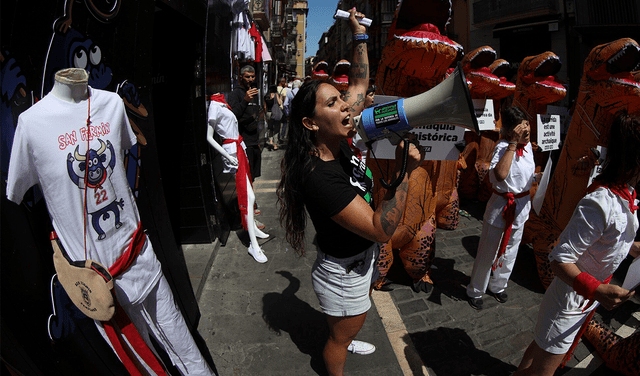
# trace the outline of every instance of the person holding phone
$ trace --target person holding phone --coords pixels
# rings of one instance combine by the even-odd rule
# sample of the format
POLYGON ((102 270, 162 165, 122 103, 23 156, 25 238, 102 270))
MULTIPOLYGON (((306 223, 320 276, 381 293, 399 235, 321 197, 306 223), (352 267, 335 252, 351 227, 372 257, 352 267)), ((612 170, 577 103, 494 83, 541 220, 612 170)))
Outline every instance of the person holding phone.
POLYGON ((257 177, 261 176, 261 150, 259 146, 259 116, 260 112, 259 99, 259 91, 256 87, 255 83, 256 75, 254 67, 250 65, 245 65, 240 70, 239 83, 227 97, 227 101, 238 121, 240 134, 246 146, 246 155, 250 166, 251 180, 254 181, 257 177))

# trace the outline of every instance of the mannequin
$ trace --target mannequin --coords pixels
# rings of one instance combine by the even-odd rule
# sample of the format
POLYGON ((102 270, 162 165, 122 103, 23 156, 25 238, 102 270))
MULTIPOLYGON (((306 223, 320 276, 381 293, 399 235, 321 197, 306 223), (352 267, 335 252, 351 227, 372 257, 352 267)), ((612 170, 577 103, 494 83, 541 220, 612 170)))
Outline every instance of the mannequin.
MULTIPOLYGON (((221 94, 212 95, 209 110, 207 136, 207 141, 216 151, 222 155, 224 163, 224 172, 238 174, 239 173, 239 163, 237 155, 237 145, 239 144, 244 148, 244 142, 237 142, 239 139, 238 124, 234 114, 232 113, 221 94), (229 141, 222 146, 214 140, 214 131, 229 141)), ((241 208, 241 215, 243 215, 243 223, 248 233, 250 241, 248 252, 258 263, 266 263, 268 260, 256 238, 266 239, 270 236, 258 229, 254 220, 254 210, 255 196, 251 182, 248 169, 245 174, 245 184, 238 184, 240 176, 236 176, 236 185, 238 192, 238 203, 241 208), (243 210, 241 201, 242 189, 245 189, 247 201, 245 208, 252 208, 243 210)))
POLYGON ((19 204, 30 186, 39 184, 44 195, 53 226, 64 248, 73 260, 92 259, 107 267, 115 280, 116 315, 108 322, 95 321, 98 329, 131 373, 165 374, 162 366, 154 356, 151 344, 151 337, 163 347, 172 362, 183 375, 210 375, 214 374, 202 356, 176 304, 171 290, 149 240, 142 227, 135 200, 128 184, 122 155, 137 142, 127 118, 123 101, 117 94, 88 87, 88 72, 76 67, 57 71, 52 92, 20 115, 12 149, 7 186, 7 199, 19 204), (131 348, 136 354, 128 354, 131 348))
POLYGON ((73 103, 78 103, 88 98, 88 80, 89 76, 85 69, 67 69, 56 72, 54 85, 51 91, 52 95, 60 99, 73 103))

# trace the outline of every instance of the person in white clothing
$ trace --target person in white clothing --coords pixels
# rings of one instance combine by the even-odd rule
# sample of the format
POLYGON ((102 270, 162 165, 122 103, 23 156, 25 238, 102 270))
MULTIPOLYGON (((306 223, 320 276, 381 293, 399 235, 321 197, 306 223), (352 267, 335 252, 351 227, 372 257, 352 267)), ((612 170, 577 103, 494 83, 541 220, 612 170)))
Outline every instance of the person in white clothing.
POLYGON ((634 292, 608 283, 612 275, 629 253, 636 258, 640 253, 640 242, 634 242, 638 226, 636 192, 634 188, 640 183, 640 118, 623 115, 617 116, 612 125, 609 146, 601 174, 597 177, 577 206, 567 226, 559 237, 558 242, 549 256, 555 277, 545 293, 540 308, 533 341, 526 351, 514 376, 533 375, 552 376, 560 364, 568 360, 582 333, 581 328, 586 328, 597 306, 601 304, 610 311, 633 296, 634 292))
POLYGON ((240 152, 244 155, 245 144, 240 139, 237 119, 227 104, 222 94, 212 95, 208 115, 207 140, 212 147, 223 156, 224 172, 236 174, 236 182, 240 179, 244 179, 244 184, 236 183, 238 194, 238 201, 243 217, 243 223, 249 235, 250 243, 248 252, 258 263, 264 263, 268 260, 258 242, 257 237, 265 239, 270 236, 257 228, 254 219, 254 211, 247 208, 254 208, 255 197, 247 169, 239 169, 239 165, 243 160, 246 164, 246 157, 238 158, 238 148, 241 148, 240 152), (214 132, 225 140, 222 146, 214 140, 214 132))
POLYGON ((509 107, 502 111, 502 138, 496 145, 490 166, 489 175, 493 188, 493 193, 487 204, 483 220, 483 228, 469 284, 466 289, 469 304, 478 311, 483 308, 483 294, 488 290, 501 304, 509 299, 505 290, 515 262, 522 235, 524 224, 528 218, 531 205, 529 191, 533 183, 535 166, 530 139, 530 127, 525 113, 516 107, 509 107))
MULTIPOLYGON (((53 226, 63 247, 74 261, 92 259, 109 268, 118 264, 132 243, 139 245, 139 253, 135 254, 132 262, 113 274, 116 300, 133 324, 148 347, 152 349, 151 336, 164 348, 173 363, 183 375, 210 375, 214 374, 203 358, 179 310, 147 236, 134 237, 141 229, 140 218, 134 198, 126 178, 123 160, 124 151, 135 145, 136 138, 127 119, 123 101, 117 94, 88 87, 88 74, 84 69, 71 68, 56 72, 53 91, 20 115, 12 148, 7 185, 7 198, 19 205, 27 189, 38 183, 44 195, 53 226)), ((99 330, 122 359, 125 352, 118 352, 117 345, 109 341, 102 322, 96 322, 99 330)), ((150 365, 129 360, 138 371, 149 370, 150 365)), ((144 356, 137 350, 148 351, 133 344, 137 356, 144 356)))

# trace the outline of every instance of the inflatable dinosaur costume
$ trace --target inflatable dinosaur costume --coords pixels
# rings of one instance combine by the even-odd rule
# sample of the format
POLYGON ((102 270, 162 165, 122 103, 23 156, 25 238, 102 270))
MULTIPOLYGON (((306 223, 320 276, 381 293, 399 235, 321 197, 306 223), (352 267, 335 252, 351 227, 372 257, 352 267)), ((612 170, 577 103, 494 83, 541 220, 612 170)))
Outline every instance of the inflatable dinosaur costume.
MULTIPOLYGON (((534 152, 534 157, 537 167, 535 172, 539 172, 546 164, 549 152, 545 152, 539 151, 537 144, 537 114, 546 114, 547 105, 560 100, 566 96, 566 88, 556 81, 555 76, 560 69, 562 64, 558 56, 550 51, 534 56, 530 56, 523 59, 518 70, 516 84, 516 89, 513 100, 513 105, 518 107, 526 113, 531 127, 531 140, 534 152)), ((534 183, 531 191, 532 197, 537 188, 537 184, 534 183)))
POLYGON ((325 61, 319 61, 314 67, 312 73, 312 79, 316 79, 319 80, 324 81, 328 80, 329 76, 328 71, 329 70, 329 66, 327 62, 325 61))
POLYGON ((622 338, 604 325, 592 318, 584 334, 583 339, 587 339, 596 349, 597 352, 604 361, 607 367, 624 375, 631 376, 635 376, 640 375, 640 332, 637 332, 626 338, 622 338))
POLYGON ((349 61, 344 59, 339 60, 334 67, 333 72, 329 81, 337 89, 341 92, 345 92, 348 88, 349 84, 349 73, 351 65, 349 61))
MULTIPOLYGON (((494 99, 494 113, 496 117, 496 127, 500 129, 500 121, 499 116, 501 108, 501 100, 510 96, 515 92, 515 84, 507 81, 505 77, 498 77, 497 73, 504 75, 509 71, 509 63, 504 59, 496 60, 496 51, 489 46, 483 46, 472 51, 463 58, 461 64, 468 82, 470 93, 473 99, 494 99)), ((487 176, 493 151, 499 137, 499 130, 486 130, 479 135, 474 132, 465 132, 465 148, 461 155, 468 167, 461 171, 458 191, 461 198, 479 200, 486 202, 492 194, 492 187, 487 176)))
MULTIPOLYGON (((440 34, 438 27, 444 28, 449 18, 450 3, 440 1, 430 1, 404 0, 398 5, 377 73, 378 94, 402 96, 407 97, 421 93, 433 87, 443 80, 447 69, 457 58, 462 49, 459 44, 440 34)), ((428 275, 435 251, 434 233, 436 228, 437 180, 443 164, 432 161, 427 161, 412 173, 409 183, 408 199, 403 218, 390 241, 382 246, 378 267, 382 275, 373 286, 379 290, 386 282, 386 276, 394 260, 393 252, 397 249, 404 268, 412 279, 414 290, 430 291, 433 283, 428 275)), ((395 161, 370 158, 367 161, 376 181, 383 175, 388 179, 395 161)), ((379 183, 375 188, 374 195, 379 200, 385 193, 379 183)), ((455 179, 456 166, 450 174, 455 179)))
POLYGON ((640 47, 637 42, 629 38, 625 38, 594 47, 585 61, 579 92, 575 103, 575 107, 563 148, 548 186, 540 214, 538 217, 533 211, 525 229, 525 235, 531 238, 535 254, 539 276, 546 289, 554 277, 549 266, 548 255, 558 237, 569 221, 577 204, 584 194, 593 164, 584 163, 592 154, 590 148, 608 145, 609 128, 617 113, 624 110, 631 114, 640 112, 640 74, 630 72, 640 61, 640 47))

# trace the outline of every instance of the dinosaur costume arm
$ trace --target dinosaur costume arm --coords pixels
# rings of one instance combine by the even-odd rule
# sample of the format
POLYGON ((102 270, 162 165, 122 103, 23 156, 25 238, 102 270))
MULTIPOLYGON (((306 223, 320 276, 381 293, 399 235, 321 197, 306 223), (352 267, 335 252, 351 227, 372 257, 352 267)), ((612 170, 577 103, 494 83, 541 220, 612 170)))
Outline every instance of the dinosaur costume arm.
MULTIPOLYGON (((366 40, 353 40, 353 56, 351 62, 349 77, 349 86, 344 96, 344 100, 350 105, 350 111, 353 116, 360 114, 364 108, 365 94, 369 84, 369 65, 366 40)), ((349 25, 353 34, 366 34, 366 28, 358 23, 355 15, 364 16, 356 12, 355 8, 350 11, 349 25)))

